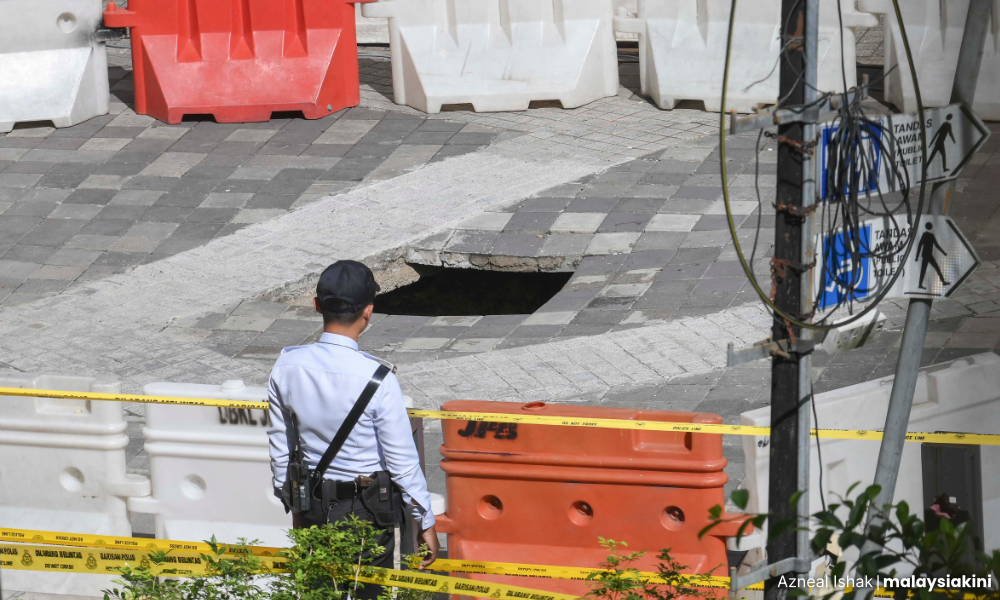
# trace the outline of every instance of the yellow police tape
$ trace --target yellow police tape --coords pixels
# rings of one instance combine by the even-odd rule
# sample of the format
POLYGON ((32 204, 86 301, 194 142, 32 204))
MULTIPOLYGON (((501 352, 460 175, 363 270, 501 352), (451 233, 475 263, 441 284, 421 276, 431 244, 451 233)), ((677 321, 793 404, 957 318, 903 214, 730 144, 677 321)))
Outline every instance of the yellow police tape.
MULTIPOLYGON (((159 566, 153 564, 149 556, 153 549, 137 548, 127 549, 87 548, 74 546, 64 547, 41 545, 0 543, 0 568, 22 570, 115 575, 125 566, 152 569, 155 576, 186 577, 208 574, 208 563, 201 553, 188 550, 170 552, 159 566)), ((356 578, 365 583, 435 592, 497 599, 510 598, 533 600, 577 600, 578 596, 509 585, 434 574, 429 572, 371 568, 356 578)), ((280 557, 260 557, 265 569, 264 574, 285 572, 285 560, 280 557)))
MULTIPOLYGON (((122 566, 152 568, 148 553, 157 550, 169 551, 165 563, 156 571, 159 575, 180 577, 204 574, 207 566, 201 554, 212 552, 209 543, 15 529, 0 529, 0 542, 22 542, 14 544, 0 543, 0 568, 104 574, 116 574, 122 566)), ((358 576, 359 581, 405 588, 480 597, 505 598, 526 598, 530 600, 574 600, 575 596, 506 585, 438 575, 423 571, 403 571, 388 569, 376 569, 373 577, 358 576)), ((575 580, 584 580, 601 569, 576 567, 446 559, 438 559, 432 566, 433 571, 442 572, 575 580)), ((278 555, 282 548, 258 546, 237 547, 259 557, 270 572, 283 573, 284 559, 278 555)), ((682 583, 691 587, 729 589, 730 577, 689 574, 682 583)), ((659 573, 639 572, 640 576, 648 580, 662 581, 659 573)), ((879 588, 874 594, 880 597, 893 597, 893 592, 879 588)), ((743 589, 763 590, 763 582, 743 589)), ((228 552, 223 556, 233 556, 239 552, 228 552)))
MULTIPOLYGON (((652 421, 594 418, 580 419, 558 416, 528 415, 496 413, 480 413, 410 409, 408 413, 412 417, 451 420, 482 421, 489 422, 640 430, 752 436, 766 436, 770 434, 770 427, 652 421)), ((173 397, 13 388, 0 387, 0 396, 34 397, 102 401, 116 401, 230 408, 268 410, 269 402, 261 402, 200 398, 173 397)), ((931 442, 935 443, 1000 446, 1000 434, 948 433, 910 432, 905 436, 908 442, 931 442)), ((812 429, 811 436, 817 438, 880 441, 884 432, 873 430, 812 429)))
MULTIPOLYGON (((9 542, 105 549, 144 550, 161 550, 175 552, 185 552, 204 553, 211 552, 210 544, 202 542, 181 541, 134 537, 127 537, 93 534, 85 534, 6 528, 0 528, 0 542, 9 542)), ((283 548, 259 546, 246 546, 247 550, 257 557, 275 557, 283 548)))
MULTIPOLYGON (((33 529, 0 529, 0 568, 90 573, 115 573, 125 565, 150 568, 149 552, 156 550, 169 550, 166 564, 161 567, 160 574, 179 577, 201 574, 206 570, 201 554, 212 552, 207 543, 33 530, 33 529), (22 542, 17 544, 5 544, 1 542, 22 542)), ((573 596, 481 582, 435 575, 422 571, 404 571, 386 570, 381 579, 358 577, 365 582, 463 595, 489 597, 499 589, 504 597, 562 600, 573 596), (487 594, 484 587, 491 586, 487 594)), ((463 560, 441 558, 434 562, 432 569, 439 572, 582 580, 602 570, 577 567, 463 560)), ((236 547, 260 558, 268 569, 279 574, 285 562, 278 554, 284 549, 265 546, 236 547)), ((691 587, 729 589, 729 577, 708 575, 688 575, 683 583, 691 587)), ((648 580, 658 581, 661 574, 645 571, 638 574, 648 580)), ((764 590, 763 582, 744 588, 751 590, 764 590)), ((880 589, 875 595, 892 597, 892 593, 880 589)), ((223 556, 233 556, 238 552, 228 552, 223 556)))

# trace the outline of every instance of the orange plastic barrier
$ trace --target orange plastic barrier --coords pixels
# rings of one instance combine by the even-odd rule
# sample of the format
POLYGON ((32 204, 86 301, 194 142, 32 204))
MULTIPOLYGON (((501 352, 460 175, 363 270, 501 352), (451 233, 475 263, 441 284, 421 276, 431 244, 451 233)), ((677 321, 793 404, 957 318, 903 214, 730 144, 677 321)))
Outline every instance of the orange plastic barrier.
POLYGON ((131 29, 136 111, 170 123, 179 123, 185 114, 212 114, 218 122, 267 121, 275 111, 301 111, 307 119, 317 119, 360 102, 354 4, 345 0, 130 0, 126 10, 110 2, 104 13, 105 26, 131 29))
MULTIPOLYGON (((644 550, 649 552, 635 567, 655 572, 659 551, 668 548, 687 573, 727 575, 726 537, 735 535, 739 525, 734 522, 718 527, 699 541, 697 533, 709 522, 709 508, 725 504, 723 487, 727 480, 721 435, 459 421, 445 420, 442 468, 446 474, 447 514, 439 517, 439 529, 448 534, 449 558, 596 568, 609 554, 598 544, 598 536, 628 543, 627 551, 644 550)), ((636 410, 632 409, 477 401, 454 401, 446 403, 441 410, 489 413, 515 413, 590 418, 608 418, 721 424, 721 417, 711 414, 636 410)), ((578 581, 537 579, 532 586, 552 591, 582 595, 591 588, 578 581)), ((503 576, 469 575, 475 579, 509 583, 516 581, 503 576)))

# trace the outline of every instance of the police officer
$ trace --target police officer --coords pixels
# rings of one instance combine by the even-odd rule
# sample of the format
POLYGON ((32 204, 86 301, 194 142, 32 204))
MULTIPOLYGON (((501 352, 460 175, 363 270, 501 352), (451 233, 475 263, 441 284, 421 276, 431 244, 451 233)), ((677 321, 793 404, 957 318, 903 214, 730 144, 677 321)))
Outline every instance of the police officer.
MULTIPOLYGON (((298 442, 304 464, 314 470, 356 402, 371 382, 381 364, 391 365, 358 349, 358 338, 370 322, 375 295, 380 289, 370 269, 357 261, 341 260, 329 266, 320 276, 314 301, 315 309, 323 315, 324 331, 317 344, 285 348, 273 368, 269 383, 270 418, 273 426, 268 430, 274 490, 288 508, 292 506, 287 478, 290 452, 298 442)), ((367 488, 378 484, 380 471, 392 492, 399 520, 404 507, 410 510, 430 551, 421 564, 426 567, 434 561, 439 547, 430 497, 413 438, 399 383, 393 372, 386 374, 324 475, 324 487, 332 498, 322 499, 314 493, 312 511, 293 514, 293 526, 302 527, 334 523, 352 514, 375 523, 378 529, 386 529, 364 500, 374 497, 367 488)), ((391 525, 378 541, 386 552, 372 562, 373 566, 393 567, 394 537, 391 525)), ((376 598, 380 587, 369 585, 358 598, 376 598)))

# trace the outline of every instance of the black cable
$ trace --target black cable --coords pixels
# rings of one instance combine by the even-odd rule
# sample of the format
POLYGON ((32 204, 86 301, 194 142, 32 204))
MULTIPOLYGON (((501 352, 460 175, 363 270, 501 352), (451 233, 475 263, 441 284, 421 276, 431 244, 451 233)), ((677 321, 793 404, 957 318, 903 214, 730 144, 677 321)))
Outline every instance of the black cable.
POLYGON ((750 268, 753 270, 761 227, 763 207, 762 199, 760 194, 759 181, 760 144, 764 132, 763 127, 759 132, 756 143, 755 164, 755 189, 758 202, 757 214, 758 213, 755 233, 753 246, 751 251, 750 262, 750 268))
MULTIPOLYGON (((823 487, 823 463, 820 445, 821 441, 818 435, 816 439, 817 448, 818 462, 819 490, 823 511, 827 511, 827 506, 825 500, 825 495, 823 487)), ((816 430, 818 431, 820 428, 818 420, 818 413, 816 407, 813 385, 810 377, 810 399, 816 430)))
MULTIPOLYGON (((837 156, 836 167, 840 177, 825 183, 841 198, 832 198, 823 212, 832 205, 838 205, 842 208, 822 231, 833 234, 822 238, 836 244, 839 231, 852 265, 852 280, 844 286, 838 274, 830 271, 825 263, 820 270, 847 294, 838 293, 838 304, 816 323, 810 323, 790 315, 781 310, 765 295, 743 253, 732 216, 725 162, 725 110, 737 1, 732 0, 727 44, 720 118, 720 151, 723 194, 730 232, 740 263, 758 296, 772 311, 774 316, 789 325, 816 330, 828 330, 834 327, 825 324, 842 305, 847 305, 849 313, 853 313, 853 301, 863 292, 866 297, 872 290, 859 290, 862 261, 910 254, 916 235, 910 233, 904 247, 890 247, 887 256, 880 256, 860 239, 860 206, 855 172, 858 165, 864 168, 866 186, 865 195, 869 204, 864 211, 870 211, 870 184, 867 180, 871 163, 863 153, 858 157, 859 148, 864 148, 864 139, 860 124, 877 127, 882 134, 872 151, 877 152, 894 171, 897 167, 887 151, 884 138, 893 139, 893 133, 877 125, 865 116, 860 103, 860 94, 856 94, 852 102, 847 102, 846 90, 839 111, 840 123, 835 133, 840 143, 833 146, 837 156), (849 193, 845 196, 840 192, 844 183, 849 193)), ((887 294, 903 271, 898 268, 884 287, 864 309, 850 317, 837 323, 838 327, 857 321, 873 310, 887 294)), ((921 177, 919 198, 915 219, 909 209, 909 189, 905 171, 891 174, 905 183, 903 196, 909 223, 919 222, 925 199, 925 180, 921 177)), ((903 39, 911 74, 916 81, 916 75, 908 40, 904 30, 903 39)), ((926 170, 926 130, 924 120, 919 119, 924 165, 926 170)), ((895 211, 889 210, 880 191, 876 189, 886 214, 895 222, 895 211)), ((824 101, 830 94, 822 94, 816 101, 799 108, 799 112, 824 101)), ((846 81, 846 69, 842 52, 842 78, 846 81)), ((800 80, 805 73, 790 65, 800 80)), ((923 106, 918 92, 918 109, 922 115, 923 106)), ((893 0, 899 20, 898 0, 893 0)), ((779 99, 779 106, 787 99, 779 99)))

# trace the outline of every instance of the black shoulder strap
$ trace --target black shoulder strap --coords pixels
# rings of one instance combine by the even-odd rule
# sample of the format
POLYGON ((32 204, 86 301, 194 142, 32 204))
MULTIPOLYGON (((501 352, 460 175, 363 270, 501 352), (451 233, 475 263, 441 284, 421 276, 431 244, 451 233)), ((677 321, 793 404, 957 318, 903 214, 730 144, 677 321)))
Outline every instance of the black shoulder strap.
POLYGON ((390 373, 390 368, 380 364, 332 440, 328 448, 320 460, 314 472, 315 481, 319 482, 323 480, 326 471, 340 450, 369 403, 380 386, 385 376, 390 373))

